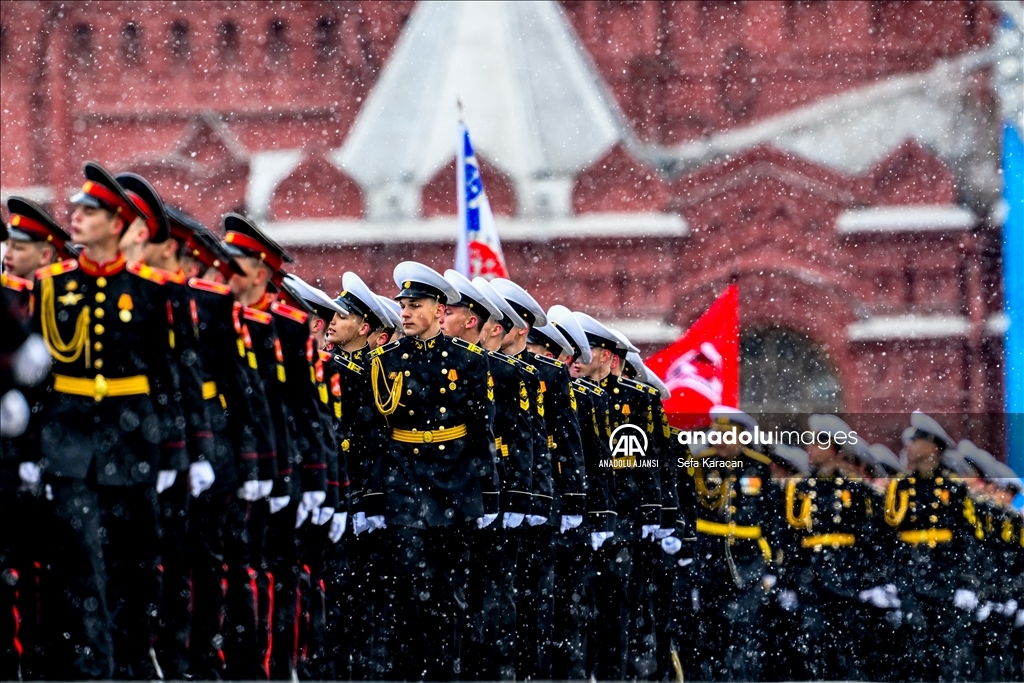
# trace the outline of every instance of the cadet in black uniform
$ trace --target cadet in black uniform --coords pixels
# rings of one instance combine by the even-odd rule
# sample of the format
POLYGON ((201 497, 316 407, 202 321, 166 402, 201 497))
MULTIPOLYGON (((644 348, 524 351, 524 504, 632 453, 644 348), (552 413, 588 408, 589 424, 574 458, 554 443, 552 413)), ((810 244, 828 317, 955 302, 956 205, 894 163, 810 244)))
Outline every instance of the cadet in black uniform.
POLYGON ((191 571, 192 615, 189 644, 191 673, 196 677, 257 678, 262 648, 257 644, 254 575, 247 545, 249 507, 270 491, 277 448, 269 408, 259 373, 250 363, 251 337, 243 319, 241 303, 236 303, 228 286, 217 282, 242 273, 241 268, 205 226, 173 207, 167 207, 172 238, 185 244, 188 259, 196 261, 198 273, 187 280, 199 342, 196 347, 202 373, 202 392, 215 444, 210 462, 216 476, 211 487, 192 501, 189 513, 189 566, 191 571))
POLYGON ((507 525, 511 519, 517 527, 530 511, 534 412, 525 377, 535 373, 535 368, 496 351, 504 335, 503 323, 507 318, 499 302, 494 301, 457 271, 447 270, 444 277, 460 295, 459 303, 446 305, 441 327, 445 335, 475 344, 484 349, 493 381, 495 415, 494 430, 499 488, 499 517, 490 522, 485 516, 486 525, 470 532, 472 567, 468 592, 469 621, 463 648, 462 678, 472 680, 512 680, 516 675, 515 663, 516 623, 515 586, 518 554, 518 533, 507 525))
POLYGON ((52 567, 64 594, 55 596, 47 617, 55 632, 48 658, 54 667, 48 676, 152 678, 157 674, 151 651, 154 615, 159 598, 156 492, 154 486, 160 464, 184 456, 184 427, 168 413, 175 406, 168 360, 170 325, 163 279, 149 267, 127 263, 117 246, 122 233, 139 214, 123 188, 99 164, 85 164, 86 184, 73 200, 78 206, 72 218, 71 235, 84 249, 78 260, 55 264, 38 272, 39 303, 32 323, 35 330, 41 332, 55 361, 52 389, 44 398, 41 416, 40 452, 45 476, 52 489, 56 514, 52 567))
POLYGON ((9 275, 28 281, 33 280, 36 270, 59 261, 73 258, 77 254, 71 244, 70 236, 56 221, 52 216, 36 203, 22 197, 10 196, 6 202, 10 214, 7 225, 8 237, 3 240, 7 243, 3 264, 3 271, 9 275))
POLYGON ((972 673, 973 649, 969 635, 972 616, 978 605, 977 592, 980 587, 976 573, 977 544, 985 537, 975 507, 961 479, 942 465, 943 451, 954 447, 953 441, 930 416, 915 411, 911 416, 912 433, 907 443, 908 475, 890 480, 886 493, 884 520, 897 534, 896 564, 899 568, 898 583, 906 633, 905 650, 901 658, 903 680, 961 680, 972 673))
POLYGON ((342 280, 343 290, 334 301, 339 310, 333 317, 326 336, 326 348, 331 357, 327 365, 334 393, 334 382, 340 395, 336 413, 339 444, 349 464, 353 534, 338 544, 329 592, 332 614, 337 614, 332 641, 335 652, 336 671, 340 677, 350 670, 353 679, 364 679, 380 675, 386 664, 385 636, 383 632, 384 582, 378 573, 384 565, 383 556, 385 550, 380 533, 370 533, 363 500, 374 464, 388 444, 383 417, 375 410, 370 382, 369 341, 378 339, 389 322, 385 322, 387 313, 376 296, 355 273, 345 272, 342 280))
POLYGON ((696 597, 702 651, 701 674, 708 680, 756 680, 760 678, 765 657, 764 628, 760 613, 766 596, 761 583, 772 560, 772 551, 762 526, 773 519, 773 511, 767 509, 766 485, 770 476, 768 456, 739 444, 741 431, 752 431, 757 424, 751 417, 735 408, 716 406, 710 412, 713 430, 718 432, 723 444, 702 449, 693 448, 700 462, 694 475, 699 504, 697 521, 699 590, 696 597))
POLYGON ((459 300, 457 292, 438 273, 420 264, 405 261, 394 269, 406 337, 371 352, 371 382, 375 406, 388 423, 390 444, 373 475, 365 499, 369 519, 383 516, 390 550, 393 616, 390 626, 389 658, 394 668, 387 674, 397 679, 452 679, 457 671, 465 619, 465 596, 469 557, 469 532, 484 515, 498 512, 485 508, 484 489, 497 490, 493 425, 493 385, 482 348, 441 334, 439 324, 442 305, 459 300))

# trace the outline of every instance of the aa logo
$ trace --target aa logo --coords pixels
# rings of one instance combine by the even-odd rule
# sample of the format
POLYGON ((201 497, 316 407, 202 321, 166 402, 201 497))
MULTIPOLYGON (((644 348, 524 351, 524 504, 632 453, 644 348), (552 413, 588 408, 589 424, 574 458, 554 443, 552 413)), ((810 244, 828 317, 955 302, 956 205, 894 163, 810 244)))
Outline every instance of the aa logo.
POLYGON ((629 424, 623 424, 616 428, 610 435, 609 442, 612 458, 620 458, 629 457, 644 458, 648 444, 648 438, 646 432, 637 425, 629 424))

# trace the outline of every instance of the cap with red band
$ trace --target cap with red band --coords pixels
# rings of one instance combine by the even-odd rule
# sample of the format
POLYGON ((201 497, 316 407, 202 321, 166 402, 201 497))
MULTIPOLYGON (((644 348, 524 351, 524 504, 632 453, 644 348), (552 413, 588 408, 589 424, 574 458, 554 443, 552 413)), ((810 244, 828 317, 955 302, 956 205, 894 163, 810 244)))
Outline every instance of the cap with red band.
POLYGON ((286 263, 294 263, 294 258, 275 242, 265 235, 247 218, 238 214, 231 213, 224 217, 225 236, 224 244, 228 252, 236 256, 241 255, 255 257, 264 262, 274 273, 272 279, 278 282, 283 275, 282 267, 286 263))
POLYGON ((177 240, 186 242, 188 251, 192 258, 198 261, 208 268, 216 268, 226 279, 235 274, 244 275, 244 272, 232 256, 228 254, 223 244, 212 234, 208 228, 196 219, 175 207, 169 205, 165 207, 170 227, 171 236, 177 240))
POLYGON ((70 235, 58 225, 55 219, 41 207, 30 200, 20 197, 12 196, 7 201, 7 206, 11 215, 7 225, 10 239, 23 242, 29 242, 48 243, 54 246, 62 258, 69 258, 74 256, 68 246, 71 239, 70 235))
POLYGON ((140 215, 125 190, 109 172, 99 164, 93 161, 86 161, 83 167, 83 173, 87 179, 81 191, 71 198, 72 203, 99 208, 103 208, 121 216, 129 223, 140 215))
POLYGON ((125 190, 138 214, 145 222, 149 231, 148 242, 155 244, 166 242, 170 234, 166 213, 163 202, 156 190, 148 181, 134 173, 123 173, 117 175, 115 179, 125 190))

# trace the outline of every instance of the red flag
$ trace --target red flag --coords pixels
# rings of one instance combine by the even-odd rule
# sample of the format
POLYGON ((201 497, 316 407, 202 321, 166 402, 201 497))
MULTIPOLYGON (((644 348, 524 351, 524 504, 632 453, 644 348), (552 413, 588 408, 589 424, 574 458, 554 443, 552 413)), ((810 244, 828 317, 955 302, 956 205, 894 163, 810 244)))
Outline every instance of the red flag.
POLYGON ((671 424, 681 429, 688 429, 706 426, 708 409, 717 404, 739 407, 739 301, 737 285, 730 285, 705 313, 676 342, 658 352, 646 361, 646 366, 663 380, 671 392, 671 397, 663 403, 671 424))

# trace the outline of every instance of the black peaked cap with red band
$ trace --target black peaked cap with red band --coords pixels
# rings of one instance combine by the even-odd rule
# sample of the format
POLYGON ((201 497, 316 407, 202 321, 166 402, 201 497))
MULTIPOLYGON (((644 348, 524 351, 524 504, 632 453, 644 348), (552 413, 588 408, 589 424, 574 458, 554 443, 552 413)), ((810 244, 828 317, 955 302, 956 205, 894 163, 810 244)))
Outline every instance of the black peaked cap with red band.
POLYGON ((148 242, 155 244, 165 243, 170 236, 169 226, 163 201, 153 186, 143 178, 133 173, 123 173, 117 175, 115 179, 126 191, 140 215, 145 222, 149 231, 148 242))
POLYGON ((112 174, 99 164, 93 161, 87 161, 83 166, 83 172, 86 178, 82 190, 71 198, 71 203, 98 208, 103 208, 123 217, 127 225, 139 216, 138 210, 125 189, 117 181, 112 174))
POLYGON ((250 219, 235 213, 229 213, 224 218, 225 237, 223 242, 228 252, 234 256, 248 256, 257 258, 270 268, 273 274, 271 279, 276 283, 280 282, 284 274, 282 268, 285 263, 294 263, 294 258, 279 245, 260 231, 250 219))
POLYGON ((38 205, 30 200, 21 197, 13 196, 7 200, 7 205, 10 215, 7 225, 9 237, 16 241, 26 241, 52 244, 62 258, 70 258, 74 253, 70 246, 71 237, 56 221, 52 216, 38 205))
POLYGON ((171 236, 180 241, 186 243, 191 256, 208 268, 215 268, 229 279, 233 274, 244 275, 244 272, 232 255, 228 253, 224 246, 205 225, 183 211, 171 205, 165 205, 171 236))

